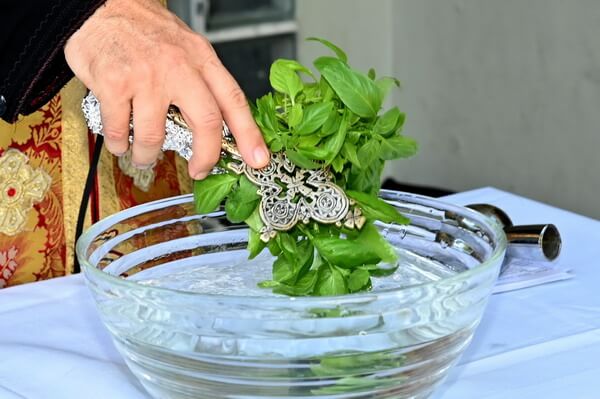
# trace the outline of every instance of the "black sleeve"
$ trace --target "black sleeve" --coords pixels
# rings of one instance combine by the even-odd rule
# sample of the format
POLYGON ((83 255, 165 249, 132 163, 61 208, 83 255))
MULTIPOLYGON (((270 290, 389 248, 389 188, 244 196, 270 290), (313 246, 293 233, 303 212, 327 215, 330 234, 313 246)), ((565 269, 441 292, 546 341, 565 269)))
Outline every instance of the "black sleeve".
POLYGON ((33 112, 52 98, 73 76, 65 60, 63 48, 67 40, 105 0, 0 0, 0 117, 9 122, 15 121, 19 114, 28 114, 33 112))

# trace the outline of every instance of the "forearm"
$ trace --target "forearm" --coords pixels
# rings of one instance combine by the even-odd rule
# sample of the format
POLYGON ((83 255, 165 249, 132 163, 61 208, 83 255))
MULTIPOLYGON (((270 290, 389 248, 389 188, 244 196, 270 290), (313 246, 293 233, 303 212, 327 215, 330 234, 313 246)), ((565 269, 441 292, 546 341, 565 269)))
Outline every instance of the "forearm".
POLYGON ((0 117, 10 122, 15 121, 19 114, 27 114, 34 111, 45 103, 72 77, 72 73, 66 63, 63 48, 66 41, 105 0, 2 0, 0 4, 0 95, 4 97, 6 104, 5 112, 0 117))

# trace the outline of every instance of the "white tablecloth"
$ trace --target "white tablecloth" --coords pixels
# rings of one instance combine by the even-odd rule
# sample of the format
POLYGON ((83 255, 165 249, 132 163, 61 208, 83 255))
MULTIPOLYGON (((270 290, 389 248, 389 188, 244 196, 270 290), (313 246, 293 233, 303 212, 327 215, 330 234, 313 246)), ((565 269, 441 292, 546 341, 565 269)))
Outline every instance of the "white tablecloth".
MULTIPOLYGON (((575 279, 494 295, 472 343, 445 383, 435 395, 434 399, 565 399, 600 399, 600 264, 600 222, 492 188, 484 188, 450 196, 446 200, 459 204, 485 202, 501 206, 517 224, 552 222, 557 225, 563 237, 561 260, 573 267, 575 279)), ((55 399, 93 398, 140 399, 148 397, 124 364, 99 319, 90 296, 80 275, 0 290, 0 398, 55 399)))

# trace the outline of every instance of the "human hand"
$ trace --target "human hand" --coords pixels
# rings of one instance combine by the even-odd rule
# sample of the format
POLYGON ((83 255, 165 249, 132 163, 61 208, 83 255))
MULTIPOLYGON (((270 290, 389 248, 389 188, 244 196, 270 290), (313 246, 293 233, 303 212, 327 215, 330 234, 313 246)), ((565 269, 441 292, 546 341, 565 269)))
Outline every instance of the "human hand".
POLYGON ((193 154, 188 167, 191 178, 200 179, 205 178, 219 159, 223 119, 230 127, 242 156, 247 164, 254 168, 264 167, 269 161, 269 152, 253 119, 244 94, 234 79, 223 66, 209 42, 203 37, 195 33, 156 0, 107 0, 106 4, 97 10, 68 41, 64 49, 67 62, 75 74, 100 100, 106 148, 113 154, 121 155, 129 149, 129 123, 132 110, 135 135, 132 146, 132 162, 139 168, 149 167, 157 158, 164 140, 166 116, 170 104, 177 105, 193 133, 193 154))

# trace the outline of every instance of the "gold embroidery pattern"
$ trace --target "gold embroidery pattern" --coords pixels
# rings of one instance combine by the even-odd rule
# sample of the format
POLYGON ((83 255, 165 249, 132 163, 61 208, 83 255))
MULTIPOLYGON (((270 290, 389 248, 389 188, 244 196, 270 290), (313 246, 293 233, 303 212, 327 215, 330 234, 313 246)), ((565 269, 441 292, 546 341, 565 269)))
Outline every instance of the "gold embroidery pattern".
POLYGON ((0 158, 0 233, 12 236, 22 231, 27 219, 27 214, 32 208, 34 204, 40 202, 44 197, 50 186, 51 180, 50 176, 44 171, 40 169, 35 170, 29 165, 27 156, 19 151, 14 149, 8 149, 0 158))
MULTIPOLYGON (((59 220, 56 222, 64 226, 65 248, 65 265, 61 266, 69 274, 73 268, 76 223, 78 217, 79 209, 89 167, 89 157, 81 154, 87 154, 89 149, 87 125, 81 110, 81 102, 87 91, 86 87, 75 78, 61 90, 60 95, 62 103, 61 165, 61 169, 66 173, 61 173, 60 178, 62 182, 62 201, 63 221, 59 220)), ((91 215, 89 208, 84 223, 85 227, 89 226, 91 221, 91 215)))
POLYGON ((18 266, 16 258, 18 253, 18 250, 14 245, 5 251, 0 250, 0 288, 5 288, 8 284, 8 282, 15 272, 18 266))

